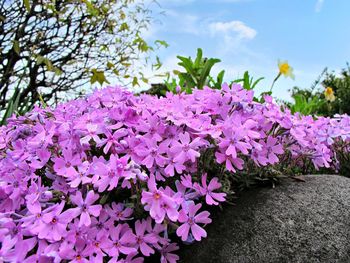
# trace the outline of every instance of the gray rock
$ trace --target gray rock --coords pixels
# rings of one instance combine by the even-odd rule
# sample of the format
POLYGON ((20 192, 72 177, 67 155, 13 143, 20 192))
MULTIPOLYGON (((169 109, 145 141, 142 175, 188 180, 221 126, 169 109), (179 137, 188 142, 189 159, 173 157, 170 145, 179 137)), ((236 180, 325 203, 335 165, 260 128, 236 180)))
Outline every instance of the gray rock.
POLYGON ((244 193, 237 201, 236 206, 226 206, 223 211, 217 212, 211 225, 207 226, 208 237, 201 242, 196 244, 182 247, 180 255, 181 262, 196 263, 213 262, 218 263, 243 262, 290 262, 294 263, 317 262, 350 262, 350 178, 333 175, 312 175, 304 177, 306 182, 300 182, 290 179, 286 180, 275 188, 267 188, 255 189, 244 193))

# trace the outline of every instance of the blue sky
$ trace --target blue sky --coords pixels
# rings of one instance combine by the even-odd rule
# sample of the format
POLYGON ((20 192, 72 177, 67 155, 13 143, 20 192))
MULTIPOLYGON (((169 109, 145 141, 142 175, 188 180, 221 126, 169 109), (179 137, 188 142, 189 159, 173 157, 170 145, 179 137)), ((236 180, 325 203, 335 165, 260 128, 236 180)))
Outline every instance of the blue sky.
POLYGON ((171 70, 176 68, 176 55, 194 56, 198 47, 202 48, 205 56, 221 58, 222 62, 215 68, 214 73, 225 68, 227 80, 232 80, 242 75, 246 69, 256 78, 262 76, 266 79, 261 83, 259 91, 268 90, 277 72, 277 59, 287 60, 294 69, 295 80, 281 78, 274 88, 274 96, 285 99, 289 99, 288 90, 294 86, 309 87, 325 67, 336 70, 341 69, 350 58, 350 0, 344 0, 220 0, 158 0, 161 6, 151 5, 158 21, 145 33, 148 40, 161 39, 167 41, 171 46, 158 52, 164 64, 163 70, 171 70))

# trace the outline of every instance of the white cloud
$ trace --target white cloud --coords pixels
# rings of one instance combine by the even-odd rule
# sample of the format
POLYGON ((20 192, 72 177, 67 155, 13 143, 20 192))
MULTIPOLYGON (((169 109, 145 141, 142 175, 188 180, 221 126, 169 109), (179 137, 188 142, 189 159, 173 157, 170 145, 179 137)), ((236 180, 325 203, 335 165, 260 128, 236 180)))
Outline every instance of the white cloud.
POLYGON ((324 2, 324 0, 317 0, 315 7, 315 12, 320 12, 322 9, 324 2))
POLYGON ((238 39, 254 39, 257 33, 254 29, 248 26, 244 23, 241 21, 231 21, 229 22, 215 22, 210 24, 209 27, 212 34, 221 34, 230 35, 233 33, 237 34, 238 39))

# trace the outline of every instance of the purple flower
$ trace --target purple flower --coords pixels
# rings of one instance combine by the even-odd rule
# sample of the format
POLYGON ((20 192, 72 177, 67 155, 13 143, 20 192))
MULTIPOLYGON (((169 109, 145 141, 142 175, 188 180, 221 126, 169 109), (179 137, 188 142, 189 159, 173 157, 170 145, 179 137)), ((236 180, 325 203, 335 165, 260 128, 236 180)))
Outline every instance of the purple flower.
POLYGON ((162 167, 164 164, 166 159, 165 158, 165 157, 161 155, 167 151, 167 145, 165 144, 158 145, 156 140, 152 139, 144 138, 144 143, 138 146, 137 145, 136 151, 139 156, 143 157, 142 164, 144 164, 147 168, 151 168, 155 165, 158 165, 162 167))
POLYGON ((224 193, 217 193, 213 191, 221 188, 221 183, 218 182, 218 178, 216 177, 212 178, 209 183, 209 185, 207 185, 207 175, 208 174, 204 173, 201 178, 202 186, 197 183, 196 182, 194 187, 201 195, 206 197, 206 203, 209 205, 218 205, 220 201, 224 203, 226 194, 224 193))
POLYGON ((95 173, 99 175, 100 179, 95 183, 95 186, 98 187, 98 191, 101 192, 105 191, 107 188, 108 192, 117 187, 120 178, 123 176, 124 170, 126 166, 126 158, 121 158, 119 159, 117 155, 112 155, 111 154, 110 159, 107 163, 101 162, 96 163, 95 173))
POLYGON ((126 224, 119 224, 115 227, 111 228, 110 233, 110 238, 113 243, 113 246, 107 250, 108 255, 113 258, 118 259, 120 253, 127 255, 138 252, 137 251, 137 250, 134 246, 136 242, 136 237, 132 232, 131 228, 126 224))
POLYGON ((80 219, 79 226, 90 226, 91 222, 90 214, 91 215, 95 217, 99 216, 102 206, 100 205, 93 205, 99 198, 99 194, 95 194, 93 190, 90 190, 87 194, 85 200, 83 200, 82 195, 83 194, 79 191, 74 195, 71 196, 71 201, 78 206, 78 210, 80 215, 80 219))
MULTIPOLYGON (((112 133, 108 128, 105 133, 106 138, 100 140, 99 144, 98 142, 98 147, 100 147, 104 145, 103 151, 106 155, 112 148, 112 152, 115 152, 115 150, 112 146, 116 147, 120 147, 120 142, 121 138, 122 138, 128 134, 128 130, 122 128, 117 130, 112 133)), ((122 123, 118 123, 118 126, 112 128, 120 128, 122 125, 122 123)))
POLYGON ((77 172, 74 167, 75 166, 79 165, 81 162, 80 156, 76 154, 74 155, 72 151, 67 149, 63 149, 62 151, 63 157, 58 157, 54 158, 54 169, 57 174, 67 177, 73 177, 77 175, 77 172))
POLYGON ((161 262, 175 263, 180 258, 173 252, 179 248, 171 239, 174 229, 184 242, 189 243, 207 236, 203 226, 211 222, 208 211, 198 211, 204 202, 208 205, 217 205, 225 200, 227 188, 221 189, 221 177, 207 177, 208 167, 214 165, 219 169, 243 174, 236 170, 254 171, 263 166, 280 164, 303 166, 311 164, 317 169, 324 167, 337 170, 340 166, 339 156, 350 154, 350 116, 338 115, 332 118, 305 116, 295 114, 275 103, 271 97, 265 96, 265 103, 255 102, 253 93, 236 84, 231 86, 224 84, 221 90, 205 87, 200 90, 194 89, 192 94, 167 92, 164 98, 145 94, 136 96, 118 86, 97 90, 91 95, 57 105, 55 109, 36 107, 24 116, 12 116, 0 130, 0 261, 29 263, 40 262, 99 262, 140 263, 149 255, 159 251, 161 262))
POLYGON ((204 224, 208 224, 212 221, 209 217, 210 213, 207 211, 203 211, 196 215, 198 211, 202 206, 200 203, 196 205, 193 201, 189 201, 182 205, 182 210, 180 211, 178 221, 183 224, 177 229, 176 234, 181 237, 182 241, 186 241, 189 235, 190 230, 195 240, 200 241, 202 237, 206 237, 207 235, 206 231, 202 227, 197 224, 199 223, 204 224))
POLYGON ((100 139, 98 135, 102 133, 101 129, 99 128, 101 127, 96 124, 92 124, 88 123, 86 125, 86 133, 84 130, 84 134, 85 136, 80 139, 80 143, 83 144, 89 144, 90 140, 92 140, 98 144, 99 142, 100 144, 100 139))
POLYGON ((165 215, 168 215, 171 220, 176 221, 177 216, 178 214, 177 209, 177 205, 174 199, 166 194, 164 191, 157 189, 156 184, 154 177, 151 177, 148 182, 148 187, 150 191, 142 191, 141 203, 145 205, 145 209, 150 211, 151 218, 154 218, 157 223, 161 223, 164 219, 165 215))
POLYGON ((198 151, 199 147, 204 145, 204 143, 202 142, 200 137, 195 138, 194 140, 190 141, 190 137, 189 133, 185 132, 180 134, 179 135, 180 142, 177 141, 173 143, 173 145, 170 150, 170 151, 176 155, 174 159, 175 162, 185 163, 188 160, 192 160, 190 161, 195 162, 196 158, 200 156, 200 154, 198 151))
POLYGON ((72 188, 76 188, 81 184, 86 184, 91 182, 93 180, 88 176, 90 173, 90 163, 87 161, 85 161, 81 163, 77 166, 78 171, 76 175, 69 178, 70 181, 69 184, 72 188))
POLYGON ((109 208, 108 204, 106 207, 106 210, 108 214, 113 220, 118 221, 124 221, 132 219, 130 217, 133 213, 133 209, 128 207, 125 207, 125 205, 121 203, 116 204, 114 201, 109 208))
POLYGON ((155 252, 153 248, 152 249, 152 245, 157 243, 157 238, 152 234, 146 233, 146 228, 147 224, 146 221, 141 221, 139 220, 135 222, 136 244, 136 248, 139 249, 144 256, 149 256, 155 252))
POLYGON ((177 243, 170 243, 168 244, 163 246, 160 251, 161 257, 160 263, 175 263, 179 260, 179 256, 173 253, 171 253, 179 249, 179 247, 175 244, 177 243))
POLYGON ((38 233, 38 238, 50 240, 54 241, 58 241, 62 239, 66 235, 67 231, 67 225, 71 220, 79 215, 79 211, 75 209, 69 209, 63 212, 62 211, 66 202, 62 201, 53 211, 46 213, 42 216, 42 220, 41 224, 37 227, 38 233))

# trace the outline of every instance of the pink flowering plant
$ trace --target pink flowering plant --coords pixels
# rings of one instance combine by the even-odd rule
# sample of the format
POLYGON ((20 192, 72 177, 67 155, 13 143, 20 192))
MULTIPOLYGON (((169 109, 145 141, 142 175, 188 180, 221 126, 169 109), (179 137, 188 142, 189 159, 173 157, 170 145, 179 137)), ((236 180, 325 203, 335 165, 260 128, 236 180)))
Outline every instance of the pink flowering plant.
POLYGON ((263 172, 278 166, 312 166, 316 169, 329 168, 336 170, 339 165, 337 154, 349 152, 350 130, 350 118, 346 115, 330 118, 293 115, 288 109, 282 109, 266 95, 264 103, 253 102, 253 92, 244 89, 239 85, 228 86, 224 84, 221 90, 206 88, 200 90, 194 89, 192 94, 168 93, 163 98, 144 94, 137 96, 119 87, 110 87, 97 91, 85 98, 58 105, 56 109, 36 108, 25 116, 11 118, 6 126, 0 128, 0 262, 142 262, 147 256, 156 255, 162 263, 173 263, 179 260, 176 252, 182 242, 191 243, 208 237, 204 227, 212 221, 208 206, 217 206, 226 201, 231 193, 234 175, 242 176, 246 173, 263 172))

